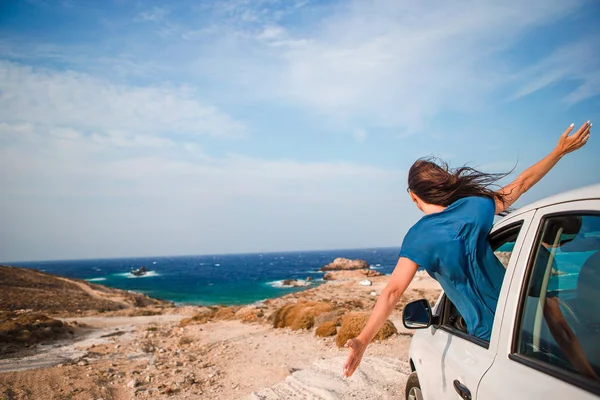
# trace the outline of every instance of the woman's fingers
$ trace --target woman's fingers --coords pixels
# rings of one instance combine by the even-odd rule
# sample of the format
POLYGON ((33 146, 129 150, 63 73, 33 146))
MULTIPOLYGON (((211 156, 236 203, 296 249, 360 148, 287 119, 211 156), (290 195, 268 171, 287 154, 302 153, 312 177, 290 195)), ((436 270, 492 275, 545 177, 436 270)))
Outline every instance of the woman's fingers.
POLYGON ((572 130, 572 124, 561 136, 559 142, 558 147, 563 155, 574 151, 584 146, 589 138, 590 134, 590 130, 592 125, 588 120, 573 134, 570 137, 569 135, 572 130))
POLYGON ((573 129, 574 127, 574 123, 573 123, 563 132, 564 133, 560 136, 566 138, 570 133, 573 129))
POLYGON ((578 138, 582 136, 584 133, 584 132, 588 131, 590 126, 591 126, 590 121, 588 121, 584 123, 572 137, 574 138, 578 138))
POLYGON ((361 359, 360 350, 357 346, 357 342, 353 339, 349 339, 343 347, 350 348, 350 353, 343 367, 343 375, 346 377, 350 377, 355 371, 360 363, 361 359))
POLYGON ((344 371, 350 370, 349 369, 349 368, 352 363, 353 359, 353 354, 349 355, 343 367, 344 371))

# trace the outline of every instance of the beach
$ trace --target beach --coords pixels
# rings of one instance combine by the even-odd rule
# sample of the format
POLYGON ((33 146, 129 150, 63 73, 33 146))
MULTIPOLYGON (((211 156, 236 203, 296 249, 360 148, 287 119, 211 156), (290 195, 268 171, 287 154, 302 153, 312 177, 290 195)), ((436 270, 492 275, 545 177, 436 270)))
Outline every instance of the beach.
MULTIPOLYGON (((95 311, 75 312, 66 317, 52 315, 73 329, 71 337, 4 354, 0 360, 0 393, 8 398, 131 399, 169 398, 176 399, 261 399, 294 398, 337 399, 352 397, 368 399, 402 399, 406 376, 409 372, 408 349, 412 332, 402 328, 401 316, 403 305, 410 301, 426 297, 432 303, 440 294, 439 284, 420 271, 389 318, 397 330, 384 340, 376 341, 370 345, 359 370, 349 379, 342 379, 342 366, 348 351, 336 345, 336 336, 319 337, 315 335, 320 318, 327 315, 341 318, 347 314, 369 312, 390 277, 385 275, 368 277, 371 286, 363 286, 359 276, 330 280, 313 288, 245 306, 220 307, 174 306, 167 304, 153 304, 138 308, 129 307, 100 313, 95 311), (324 306, 329 312, 316 316, 314 325, 306 329, 274 328, 273 314, 285 307, 295 305, 324 306)), ((98 294, 106 300, 124 301, 121 295, 116 292, 112 294, 98 294)))

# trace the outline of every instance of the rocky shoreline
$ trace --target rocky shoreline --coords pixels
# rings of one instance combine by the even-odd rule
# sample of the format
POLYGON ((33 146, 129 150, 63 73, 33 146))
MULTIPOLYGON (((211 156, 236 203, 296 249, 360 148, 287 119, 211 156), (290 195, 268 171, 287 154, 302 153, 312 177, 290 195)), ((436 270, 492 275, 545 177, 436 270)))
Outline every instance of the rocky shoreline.
MULTIPOLYGON (((0 355, 0 394, 12 399, 43 398, 49 393, 57 398, 85 399, 180 398, 232 399, 243 398, 276 398, 272 393, 290 390, 282 381, 306 374, 322 374, 321 368, 337 366, 347 353, 339 344, 359 331, 387 281, 387 276, 369 276, 372 286, 360 286, 359 281, 365 277, 361 270, 378 272, 367 268, 329 270, 339 276, 318 286, 247 306, 219 307, 173 307, 167 303, 156 304, 139 307, 132 302, 130 306, 102 312, 75 310, 62 317, 52 316, 74 331, 65 337, 38 342, 20 352, 0 355), (341 274, 352 272, 361 276, 341 274), (331 360, 320 365, 319 360, 331 360)), ((405 359, 411 333, 401 328, 401 309, 406 302, 419 298, 436 299, 440 288, 427 276, 419 276, 415 280, 369 350, 369 356, 375 357, 370 363, 380 364, 383 356, 405 359)), ((354 381, 338 382, 343 393, 331 394, 343 398, 356 389, 354 381)), ((112 292, 112 298, 99 290, 104 300, 124 301, 118 292, 112 292)), ((374 388, 374 393, 391 393, 392 387, 374 388)), ((390 376, 404 376, 397 369, 389 370, 390 376)), ((301 392, 310 389, 293 386, 301 392)))

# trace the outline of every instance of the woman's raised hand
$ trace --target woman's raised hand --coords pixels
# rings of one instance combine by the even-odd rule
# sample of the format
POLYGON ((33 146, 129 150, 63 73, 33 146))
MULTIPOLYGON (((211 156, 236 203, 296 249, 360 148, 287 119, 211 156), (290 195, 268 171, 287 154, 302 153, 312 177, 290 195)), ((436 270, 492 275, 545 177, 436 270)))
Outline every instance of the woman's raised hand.
POLYGON ((361 361, 364 353, 366 349, 367 345, 357 338, 353 339, 349 339, 344 346, 345 347, 350 349, 350 353, 344 365, 343 374, 346 377, 350 377, 354 373, 361 361))
POLYGON ((556 149, 559 153, 561 157, 567 154, 580 148, 585 145, 590 136, 590 129, 592 125, 588 120, 572 135, 569 136, 575 126, 572 123, 561 136, 557 145, 556 149))

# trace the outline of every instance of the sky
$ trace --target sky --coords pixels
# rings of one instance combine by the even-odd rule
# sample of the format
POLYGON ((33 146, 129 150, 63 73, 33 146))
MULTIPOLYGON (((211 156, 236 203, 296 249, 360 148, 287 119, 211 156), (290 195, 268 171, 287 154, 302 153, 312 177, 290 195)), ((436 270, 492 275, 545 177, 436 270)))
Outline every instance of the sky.
MULTIPOLYGON (((568 124, 600 120, 600 2, 596 0, 416 1, 217 0, 164 2, 117 0, 96 1, 0 0, 0 261, 15 261, 387 247, 400 247, 405 232, 422 216, 406 193, 407 170, 418 157, 438 156, 455 166, 466 164, 491 172, 515 171, 506 182, 551 151, 568 124)), ((593 126, 591 139, 584 148, 564 158, 547 177, 517 201, 517 207, 559 192, 600 182, 600 139, 593 126)))

